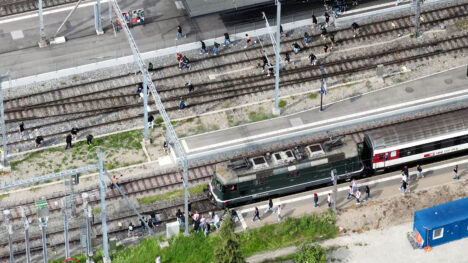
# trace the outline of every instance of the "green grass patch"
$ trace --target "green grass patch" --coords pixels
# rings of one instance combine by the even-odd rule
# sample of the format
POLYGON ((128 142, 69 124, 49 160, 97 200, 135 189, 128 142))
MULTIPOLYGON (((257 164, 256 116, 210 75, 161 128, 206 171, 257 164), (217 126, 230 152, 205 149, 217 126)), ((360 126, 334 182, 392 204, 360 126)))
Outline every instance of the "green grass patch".
MULTIPOLYGON (((327 212, 322 214, 306 216, 297 219, 293 218, 289 218, 279 224, 268 225, 255 229, 250 229, 240 233, 242 253, 246 258, 258 252, 273 250, 284 247, 331 238, 335 236, 338 231, 335 225, 335 215, 331 212, 327 212)), ((116 263, 131 262, 150 262, 154 259, 156 254, 160 255, 164 262, 214 262, 214 249, 221 241, 218 233, 211 234, 209 238, 205 238, 201 232, 187 237, 181 235, 169 241, 171 245, 167 248, 161 249, 156 245, 156 240, 150 239, 143 241, 141 245, 122 252, 115 255, 112 261, 116 263)))
POLYGON ((456 26, 459 31, 468 30, 468 19, 464 19, 466 20, 456 21, 455 24, 456 26))
POLYGON ((308 96, 309 98, 310 99, 316 99, 318 97, 318 93, 312 93, 308 96))
POLYGON ((32 187, 34 188, 30 188, 31 193, 32 192, 35 192, 41 189, 41 187, 32 187))
POLYGON ((249 112, 249 120, 252 122, 256 122, 265 120, 270 118, 273 116, 270 114, 266 114, 262 112, 257 113, 252 111, 253 112, 249 112))
POLYGON ((9 194, 7 193, 3 194, 0 195, 0 200, 4 198, 9 197, 9 194))
MULTIPOLYGON (((173 200, 177 198, 185 196, 184 195, 184 191, 183 189, 179 189, 162 194, 151 196, 140 198, 138 200, 139 204, 151 204, 157 201, 168 200, 173 200)), ((202 193, 203 189, 207 187, 207 184, 203 184, 195 186, 189 188, 189 192, 191 195, 196 194, 202 193)))
POLYGON ((95 215, 101 213, 102 209, 101 211, 101 207, 95 207, 92 211, 93 214, 95 215))
MULTIPOLYGON (((305 242, 312 242, 332 238, 338 233, 333 212, 330 211, 325 213, 305 216, 297 219, 293 218, 289 218, 278 224, 268 225, 255 229, 250 229, 240 233, 241 242, 240 242, 243 255, 246 258, 258 252, 274 250, 280 248, 293 245, 300 245, 305 242)), ((163 262, 185 263, 186 262, 201 262, 206 263, 215 262, 214 253, 215 249, 221 241, 220 232, 212 233, 206 239, 201 231, 198 233, 193 233, 187 237, 182 234, 169 240, 170 246, 162 249, 159 247, 155 238, 148 238, 144 240, 138 245, 125 249, 117 248, 115 253, 111 255, 112 263, 145 263, 154 262, 156 255, 160 255, 163 262)), ((309 255, 323 255, 323 249, 306 249, 303 251, 309 255)), ((96 263, 103 262, 100 257, 103 251, 99 250, 93 258, 96 263)), ((81 262, 84 258, 83 255, 72 256, 81 262)), ((284 258, 286 259, 294 258, 290 255, 284 258)), ((49 262, 56 263, 62 262, 59 260, 49 262)))
POLYGON ((288 103, 284 100, 280 100, 278 105, 280 109, 281 108, 284 108, 287 104, 288 103))
POLYGON ((155 119, 155 124, 158 125, 162 124, 163 122, 163 118, 161 117, 159 117, 155 119))

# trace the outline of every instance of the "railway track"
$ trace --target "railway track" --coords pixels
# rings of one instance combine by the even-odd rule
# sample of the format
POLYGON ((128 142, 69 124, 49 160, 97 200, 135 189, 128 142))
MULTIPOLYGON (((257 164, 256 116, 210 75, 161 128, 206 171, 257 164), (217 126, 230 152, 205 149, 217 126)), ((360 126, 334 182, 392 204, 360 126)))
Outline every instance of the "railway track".
MULTIPOLYGON (((0 17, 15 15, 38 10, 38 0, 2 0, 0 3, 0 17)), ((53 7, 67 4, 76 2, 79 0, 43 0, 43 8, 53 7)))
MULTIPOLYGON (((31 94, 26 97, 10 98, 5 101, 5 111, 7 122, 16 127, 19 121, 41 121, 40 124, 25 125, 31 131, 45 128, 54 131, 40 134, 31 133, 27 139, 20 139, 15 130, 9 131, 12 136, 9 144, 18 149, 30 147, 36 135, 41 135, 52 143, 57 141, 59 136, 68 133, 71 127, 64 127, 63 122, 80 123, 81 130, 97 128, 111 124, 128 123, 142 117, 141 104, 135 92, 137 84, 140 80, 138 75, 128 75, 64 87, 50 91, 31 94)), ((207 108, 222 101, 263 92, 270 90, 273 79, 251 69, 241 77, 233 77, 222 74, 213 81, 203 80, 195 84, 197 90, 189 94, 183 84, 186 80, 199 79, 213 71, 228 71, 254 67, 256 62, 261 59, 260 47, 247 50, 231 52, 224 54, 220 63, 214 66, 212 64, 214 57, 192 62, 194 69, 180 73, 175 64, 168 64, 157 69, 158 73, 153 75, 158 90, 168 111, 176 111, 180 97, 185 97, 191 107, 198 106, 207 108), (165 77, 155 77, 161 74, 165 77)), ((328 58, 320 59, 320 64, 328 68, 327 78, 343 76, 350 73, 365 72, 373 69, 379 64, 389 65, 415 61, 451 52, 456 52, 466 48, 466 37, 462 35, 451 38, 430 42, 412 44, 402 48, 383 47, 380 52, 366 53, 359 55, 343 55, 337 58, 328 58), (392 58, 392 53, 400 56, 392 58)), ((349 29, 332 32, 337 40, 335 50, 358 43, 374 41, 380 38, 411 33, 411 20, 408 16, 400 19, 388 20, 364 26, 365 30, 355 39, 349 29)), ((309 66, 306 62, 287 67, 281 74, 281 82, 283 87, 306 83, 319 79, 318 66, 309 66)), ((425 13, 422 27, 427 29, 440 23, 447 23, 466 18, 468 14, 468 5, 465 4, 425 13)), ((320 40, 302 48, 302 54, 317 50, 326 42, 320 40)), ((289 49, 291 44, 298 39, 291 39, 283 43, 283 49, 289 49)))
MULTIPOLYGON (((19 14, 28 12, 38 10, 38 0, 4 0, 0 2, 0 17, 2 17, 19 14)), ((43 0, 43 8, 53 7, 70 3, 76 2, 79 0, 43 0)))
MULTIPOLYGON (((131 120, 142 117, 138 110, 142 103, 136 103, 135 84, 139 82, 139 76, 129 75, 122 77, 98 81, 91 83, 69 87, 65 87, 56 91, 33 94, 27 98, 26 102, 20 102, 23 98, 10 99, 5 101, 10 104, 6 108, 7 119, 10 124, 15 124, 21 120, 45 119, 54 117, 59 118, 65 114, 52 115, 55 106, 67 115, 67 120, 85 118, 99 114, 115 114, 124 111, 130 115, 126 118, 112 120, 116 122, 131 120), (84 105, 90 103, 111 105, 109 96, 119 91, 123 93, 111 98, 116 105, 112 107, 97 107, 90 111, 84 105), (62 105, 64 101, 75 106, 65 111, 62 105), (42 116, 26 115, 39 112, 42 116), (50 99, 42 102, 41 97, 50 99), (103 86, 108 88, 102 92, 103 86), (90 90, 84 92, 78 89, 90 90), (136 112, 131 116, 132 111, 136 112)), ((466 35, 460 35, 445 39, 415 45, 411 44, 404 47, 382 49, 376 53, 351 56, 345 56, 335 59, 327 59, 322 62, 327 68, 329 78, 351 73, 372 70, 379 64, 397 64, 419 60, 466 49, 468 41, 466 35), (395 53, 399 53, 399 57, 393 57, 395 53)), ((202 82, 196 85, 196 91, 190 94, 189 99, 194 101, 193 106, 202 105, 272 89, 273 79, 249 70, 247 76, 231 78, 223 75, 220 80, 202 82)), ((182 74, 175 68, 176 64, 170 64, 157 70, 166 70, 165 77, 161 78, 153 77, 158 85, 158 89, 170 111, 177 108, 174 104, 180 94, 186 94, 186 89, 179 80, 178 84, 175 79, 185 77, 189 79, 196 74, 205 74, 209 69, 192 70, 182 74)), ((126 194, 133 196, 138 196, 149 191, 156 192, 163 188, 174 189, 182 183, 174 173, 172 179, 160 179, 154 177, 125 182, 124 189, 126 194)), ((311 66, 304 63, 289 67, 281 73, 283 86, 290 86, 315 80, 320 76, 317 66, 311 66), (299 80, 295 77, 300 74, 299 80)), ((355 39, 350 36, 350 32, 346 30, 335 32, 340 38, 335 45, 337 49, 347 44, 373 40, 386 35, 405 34, 410 32, 410 26, 385 30, 381 26, 376 26, 382 33, 368 29, 359 37, 355 39)), ((220 63, 216 66, 235 69, 249 65, 254 61, 260 60, 261 54, 258 49, 228 53, 224 55, 223 60, 227 61, 230 56, 244 52, 246 59, 235 62, 220 63)), ((447 11, 447 17, 432 21, 425 20, 424 26, 430 27, 434 24, 466 18, 466 5, 460 5, 455 17, 448 18, 456 11, 447 11)), ((64 195, 59 194, 48 199, 52 214, 57 215, 61 209, 53 204, 64 195)), ((34 215, 33 200, 27 200, 17 204, 26 207, 27 215, 34 215)), ((12 222, 19 224, 19 210, 12 208, 12 222)), ((191 170, 193 182, 207 180, 210 176, 196 177, 197 172, 191 170)), ((308 51, 321 47, 323 42, 304 47, 303 51, 308 51)), ((113 190, 107 194, 108 200, 120 200, 113 190)), ((6 257, 7 243, 3 242, 2 258, 6 257)), ((46 135, 51 137, 66 133, 68 130, 46 135)), ((81 206, 80 193, 77 193, 76 206, 81 206)), ((289 47, 293 40, 285 42, 284 46, 289 47)), ((11 145, 25 143, 21 141, 13 141, 11 145)), ((116 233, 122 233, 126 228, 120 230, 115 228, 116 233)), ((124 220, 129 217, 123 217, 112 221, 124 220)), ((83 126, 84 130, 94 126, 83 126)), ((18 237, 16 245, 22 243, 18 237)), ((94 190, 90 188, 79 192, 94 190)), ((106 122, 96 125, 108 125, 106 122)), ((55 236, 61 234, 51 232, 55 236)), ((200 64, 207 63, 199 60, 200 64)))
MULTIPOLYGON (((175 173, 170 173, 134 180, 122 181, 120 184, 125 194, 130 198, 138 198, 154 194, 159 194, 163 191, 167 191, 179 189, 182 184, 182 179, 175 173)), ((49 225, 48 237, 53 239, 51 235, 60 236, 63 232, 63 224, 58 221, 62 218, 61 213, 60 201, 66 194, 61 192, 49 197, 47 201, 50 213, 49 217, 57 219, 55 225, 49 225), (54 227, 59 230, 52 230, 54 227)), ((2 208, 5 209, 10 208, 12 217, 10 221, 13 225, 22 226, 22 220, 19 206, 23 207, 27 217, 32 218, 36 217, 33 199, 20 202, 13 206, 2 208)), ((140 206, 140 212, 143 213, 155 212, 160 215, 158 219, 163 222, 174 219, 176 207, 180 208, 184 204, 183 203, 171 204, 170 201, 168 206, 149 206, 149 209, 144 206, 140 206)), ((82 210, 83 201, 80 194, 86 192, 90 194, 89 203, 92 206, 100 203, 100 194, 98 186, 91 186, 86 189, 81 190, 75 193, 74 203, 78 212, 82 210)), ((189 170, 189 180, 192 185, 208 182, 214 166, 207 166, 194 168, 189 170)), ((112 202, 125 202, 118 191, 115 189, 110 189, 106 194, 106 198, 108 205, 113 206, 112 202)), ((118 214, 120 216, 110 215, 109 224, 116 223, 129 218, 134 218, 136 217, 131 210, 128 214, 118 214)), ((40 245, 41 235, 38 227, 36 231, 30 234, 30 239, 32 242, 37 241, 40 245)), ((8 250, 8 242, 5 243, 3 239, 0 243, 0 257, 9 256, 4 252, 8 250)), ((24 242, 24 238, 20 233, 13 238, 15 246, 24 242)), ((78 226, 71 224, 70 231, 78 231, 78 226)), ((207 198, 198 198, 190 202, 196 202, 205 201, 207 198)), ((111 232, 120 231, 118 227, 114 226, 110 228, 111 232)))

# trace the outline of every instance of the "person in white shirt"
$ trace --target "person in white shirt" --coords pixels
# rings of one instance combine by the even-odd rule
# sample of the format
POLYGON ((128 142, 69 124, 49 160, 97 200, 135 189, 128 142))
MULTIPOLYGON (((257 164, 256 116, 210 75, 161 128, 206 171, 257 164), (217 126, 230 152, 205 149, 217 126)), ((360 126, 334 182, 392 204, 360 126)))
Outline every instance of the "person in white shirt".
POLYGON ((327 199, 328 207, 331 207, 332 199, 332 197, 330 193, 329 192, 327 199))
POLYGON ((281 221, 281 207, 279 204, 276 211, 277 215, 277 217, 278 221, 281 221))
POLYGON ((360 204, 360 200, 361 194, 360 190, 358 189, 355 195, 356 199, 356 204, 359 205, 360 204))

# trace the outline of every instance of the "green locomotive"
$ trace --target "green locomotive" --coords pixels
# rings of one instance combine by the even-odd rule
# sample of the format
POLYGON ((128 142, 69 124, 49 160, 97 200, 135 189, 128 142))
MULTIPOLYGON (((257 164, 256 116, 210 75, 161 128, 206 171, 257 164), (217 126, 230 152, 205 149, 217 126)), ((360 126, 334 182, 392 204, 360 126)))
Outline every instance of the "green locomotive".
POLYGON ((317 144, 297 147, 250 158, 242 158, 217 164, 210 185, 210 192, 216 205, 221 208, 251 201, 271 196, 285 194, 300 191, 310 187, 331 182, 331 170, 336 169, 335 178, 339 180, 353 177, 361 174, 364 168, 357 145, 350 136, 344 136, 338 139, 317 144))

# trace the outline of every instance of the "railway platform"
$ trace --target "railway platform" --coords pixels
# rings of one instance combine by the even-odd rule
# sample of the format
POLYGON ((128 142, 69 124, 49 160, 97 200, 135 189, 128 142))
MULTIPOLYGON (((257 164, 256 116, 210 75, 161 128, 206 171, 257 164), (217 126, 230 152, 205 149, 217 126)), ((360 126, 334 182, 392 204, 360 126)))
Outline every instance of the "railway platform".
POLYGON ((329 138, 329 132, 337 132, 345 130, 350 133, 379 126, 379 123, 397 122, 401 120, 407 120, 417 116, 422 117, 425 111, 441 112, 468 107, 468 80, 466 66, 463 66, 422 78, 372 92, 362 94, 334 103, 323 106, 323 111, 318 107, 294 114, 269 120, 183 138, 181 141, 190 159, 195 160, 205 156, 214 155, 219 152, 232 157, 243 154, 251 155, 256 152, 256 146, 272 144, 284 141, 284 148, 293 140, 305 140, 309 136, 315 136, 316 140, 329 138))
MULTIPOLYGON (((455 261, 457 256, 462 256, 457 250, 468 243, 468 239, 464 239, 444 245, 433 250, 429 255, 422 249, 414 249, 408 241, 407 234, 412 231, 412 219, 414 211, 464 197, 467 193, 466 188, 466 177, 459 180, 453 180, 451 171, 454 165, 458 164, 465 172, 468 167, 466 158, 461 157, 424 166, 425 177, 417 180, 414 167, 410 168, 409 192, 404 195, 398 188, 400 184, 401 176, 399 171, 358 180, 357 185, 362 193, 361 204, 357 206, 355 198, 347 199, 347 192, 350 183, 345 182, 337 186, 336 206, 338 214, 337 226, 342 228, 340 234, 337 238, 319 242, 323 247, 342 246, 345 253, 329 253, 327 260, 330 256, 339 258, 346 262, 374 262, 376 258, 385 263, 399 261, 402 257, 409 261, 417 261, 423 259, 428 262, 455 261), (370 188, 370 200, 362 201, 365 196, 364 188, 367 184, 370 188), (433 197, 439 194, 444 194, 439 198, 433 197), (388 207, 387 211, 382 211, 382 207, 388 207)), ((281 204, 282 221, 291 218, 299 218, 305 215, 324 212, 328 209, 327 198, 329 192, 333 195, 333 186, 272 199, 274 208, 281 204), (319 196, 319 207, 314 207, 313 198, 313 192, 319 196)), ((236 230, 253 229, 277 222, 276 214, 271 212, 264 213, 269 202, 265 201, 253 204, 237 207, 236 210, 240 217, 236 225, 236 230), (261 221, 252 221, 253 213, 255 207, 259 208, 261 221)), ((263 262, 294 253, 298 247, 288 247, 262 253, 250 257, 247 262, 253 263, 263 262)))

